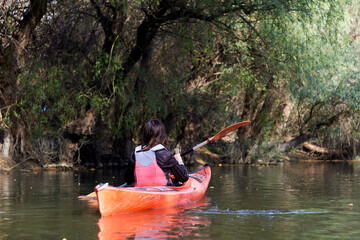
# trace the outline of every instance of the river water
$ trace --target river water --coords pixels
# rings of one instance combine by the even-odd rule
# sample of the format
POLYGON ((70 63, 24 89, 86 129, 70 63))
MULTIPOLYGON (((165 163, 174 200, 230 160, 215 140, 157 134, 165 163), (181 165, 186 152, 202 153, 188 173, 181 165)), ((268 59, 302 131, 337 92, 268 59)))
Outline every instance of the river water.
POLYGON ((360 163, 291 163, 274 166, 212 166, 212 178, 205 197, 195 204, 183 207, 143 211, 102 218, 96 208, 96 202, 81 200, 77 197, 91 193, 97 183, 104 182, 117 186, 123 183, 120 170, 66 171, 0 172, 0 240, 11 239, 68 239, 223 239, 360 239, 360 163))

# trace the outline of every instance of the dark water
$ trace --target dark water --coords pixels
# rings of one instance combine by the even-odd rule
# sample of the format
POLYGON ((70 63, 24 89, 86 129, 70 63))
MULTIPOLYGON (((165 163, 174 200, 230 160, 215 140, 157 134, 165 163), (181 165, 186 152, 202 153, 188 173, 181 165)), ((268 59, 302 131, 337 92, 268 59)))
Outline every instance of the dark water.
POLYGON ((0 240, 11 239, 168 239, 315 239, 360 239, 360 165, 355 163, 303 163, 263 167, 240 166, 212 167, 212 179, 205 197, 195 204, 184 207, 145 211, 101 218, 93 202, 79 200, 78 196, 87 194, 93 191, 95 185, 101 182, 108 182, 112 185, 122 185, 119 171, 102 170, 92 171, 49 171, 0 173, 0 240))

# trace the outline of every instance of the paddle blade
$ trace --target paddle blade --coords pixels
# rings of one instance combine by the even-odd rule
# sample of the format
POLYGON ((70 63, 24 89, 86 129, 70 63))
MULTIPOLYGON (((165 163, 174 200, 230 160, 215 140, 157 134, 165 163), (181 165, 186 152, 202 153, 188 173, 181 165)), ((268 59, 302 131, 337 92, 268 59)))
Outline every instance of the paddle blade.
POLYGON ((227 134, 235 130, 240 127, 245 125, 251 123, 250 121, 243 121, 245 122, 240 122, 232 125, 222 130, 214 136, 209 139, 209 143, 210 142, 217 140, 221 138, 227 134))
POLYGON ((96 196, 96 193, 94 192, 89 193, 88 195, 85 196, 90 197, 96 196))

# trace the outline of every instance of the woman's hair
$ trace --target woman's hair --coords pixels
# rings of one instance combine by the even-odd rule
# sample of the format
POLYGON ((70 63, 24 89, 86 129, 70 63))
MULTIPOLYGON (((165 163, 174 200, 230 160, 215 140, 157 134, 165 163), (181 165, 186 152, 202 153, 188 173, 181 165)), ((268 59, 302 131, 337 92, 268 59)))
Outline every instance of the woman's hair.
POLYGON ((145 146, 144 148, 139 151, 146 151, 159 144, 161 144, 165 145, 166 141, 166 131, 165 127, 160 120, 156 119, 151 119, 153 120, 148 120, 144 125, 142 129, 142 139, 145 146))

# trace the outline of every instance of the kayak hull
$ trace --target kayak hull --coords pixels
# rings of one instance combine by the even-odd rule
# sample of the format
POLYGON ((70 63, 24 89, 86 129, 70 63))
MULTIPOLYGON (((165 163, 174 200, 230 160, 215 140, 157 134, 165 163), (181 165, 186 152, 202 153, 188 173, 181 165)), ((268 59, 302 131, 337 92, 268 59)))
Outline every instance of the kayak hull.
POLYGON ((175 207, 188 204, 200 200, 204 195, 207 189, 211 176, 211 170, 209 166, 204 166, 204 167, 190 174, 189 175, 189 180, 182 186, 176 187, 172 186, 166 187, 117 187, 97 185, 95 188, 100 214, 103 216, 113 215, 126 212, 139 211, 147 209, 175 207))

